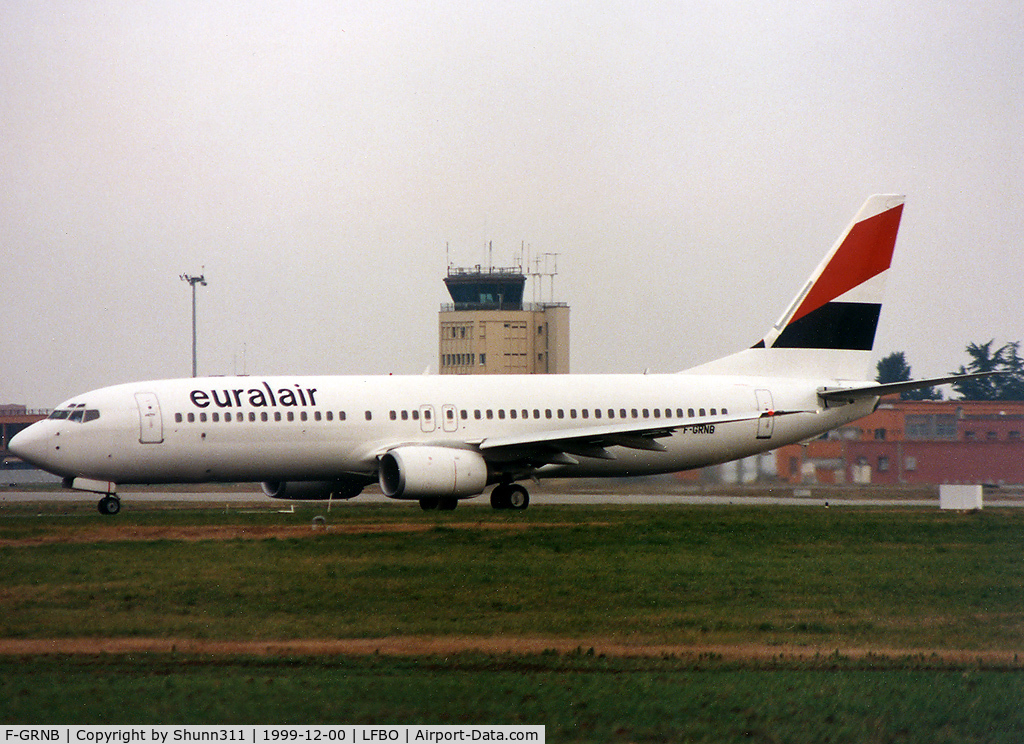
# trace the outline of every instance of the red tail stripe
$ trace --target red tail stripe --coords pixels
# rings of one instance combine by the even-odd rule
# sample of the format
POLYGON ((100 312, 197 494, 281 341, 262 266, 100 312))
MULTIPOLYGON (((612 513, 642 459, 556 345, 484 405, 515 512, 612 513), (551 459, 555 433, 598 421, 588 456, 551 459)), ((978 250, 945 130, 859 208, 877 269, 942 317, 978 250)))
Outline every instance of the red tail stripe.
POLYGON ((893 208, 855 224, 831 260, 817 280, 789 322, 794 322, 890 268, 892 257, 903 208, 901 204, 893 208))

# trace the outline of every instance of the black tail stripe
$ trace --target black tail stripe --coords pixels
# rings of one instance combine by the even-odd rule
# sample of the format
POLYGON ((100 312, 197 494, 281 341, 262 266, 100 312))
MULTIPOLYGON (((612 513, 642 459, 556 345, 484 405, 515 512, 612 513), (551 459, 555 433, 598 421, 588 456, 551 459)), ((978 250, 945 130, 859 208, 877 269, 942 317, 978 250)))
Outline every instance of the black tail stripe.
POLYGON ((871 351, 873 344, 881 308, 878 303, 852 303, 830 302, 787 326, 771 346, 775 348, 797 348, 871 351))

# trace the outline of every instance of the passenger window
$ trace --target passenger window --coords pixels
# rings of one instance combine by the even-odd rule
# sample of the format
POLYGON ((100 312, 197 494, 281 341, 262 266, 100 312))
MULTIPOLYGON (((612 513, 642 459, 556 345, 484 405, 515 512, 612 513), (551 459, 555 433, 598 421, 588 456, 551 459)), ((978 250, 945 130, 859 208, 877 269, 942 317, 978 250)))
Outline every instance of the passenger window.
POLYGON ((274 418, 275 422, 280 422, 282 419, 281 413, 279 411, 275 411, 274 414, 274 418))
POLYGON ((423 411, 423 416, 426 421, 430 421, 432 416, 432 413, 430 409, 427 409, 423 411))
POLYGON ((653 413, 655 418, 660 418, 661 416, 661 410, 659 409, 654 409, 653 413))
POLYGON ((627 417, 626 409, 621 409, 620 408, 619 413, 620 418, 624 419, 628 418, 627 417))
POLYGON ((683 418, 684 414, 683 409, 679 408, 680 409, 676 409, 676 416, 679 418, 683 418))
POLYGON ((589 418, 589 410, 587 409, 582 409, 581 414, 582 418, 585 419, 589 418))
POLYGON ((232 415, 229 411, 224 414, 224 421, 228 423, 232 422, 232 415))
POLYGON ((462 420, 468 420, 468 411, 469 410, 463 409, 461 410, 460 411, 460 416, 462 420))
POLYGON ((717 415, 717 411, 715 408, 711 408, 710 410, 710 414, 711 416, 715 416, 717 415))
POLYGON ((326 414, 326 420, 330 422, 331 421, 333 421, 333 412, 331 411, 327 411, 326 414))
POLYGON ((200 413, 199 417, 199 421, 203 423, 207 422, 207 415, 204 411, 204 413, 200 413))
POLYGON ((575 409, 570 409, 569 415, 570 414, 570 419, 576 419, 577 417, 577 410, 575 409))
MULTIPOLYGON (((563 409, 558 409, 557 411, 557 415, 558 419, 564 419, 565 415, 563 409)), ((549 410, 547 418, 551 418, 549 410)))
POLYGON ((396 411, 392 410, 389 413, 389 417, 391 421, 397 420, 397 415, 396 411))
POLYGON ((505 418, 505 410, 503 409, 499 409, 498 412, 498 418, 504 420, 505 418))
POLYGON ((706 415, 705 409, 704 408, 700 408, 699 411, 699 415, 702 417, 706 415))
POLYGON ((372 420, 372 412, 368 410, 366 410, 364 416, 365 414, 365 420, 370 421, 372 420))
POLYGON ((695 417, 695 412, 693 408, 689 408, 688 411, 688 416, 692 418, 693 417, 695 417))
POLYGON ((194 423, 195 421, 195 415, 194 413, 191 413, 187 414, 187 419, 189 423, 194 423))
POLYGON ((487 409, 486 412, 486 417, 488 420, 493 419, 493 410, 491 409, 487 409))
POLYGON ((181 413, 176 413, 175 416, 175 422, 177 423, 181 423, 183 422, 183 418, 181 413))
POLYGON ((315 413, 314 411, 314 417, 315 421, 319 421, 318 422, 322 420, 322 415, 320 411, 316 411, 315 413))
POLYGON ((727 409, 723 407, 721 413, 722 411, 722 415, 728 415, 728 409, 727 409))
POLYGON ((533 418, 536 419, 540 419, 540 413, 539 409, 534 409, 533 412, 533 418))
POLYGON ((509 417, 512 419, 516 419, 518 414, 516 409, 510 409, 509 413, 509 417))
POLYGON ((338 420, 340 421, 344 421, 348 418, 345 411, 339 411, 338 416, 338 420))
POLYGON ((255 412, 250 412, 248 415, 248 419, 251 423, 256 421, 256 416, 255 412))
POLYGON ((636 409, 631 409, 631 417, 635 419, 639 417, 638 410, 636 409))
POLYGON ((650 414, 649 409, 644 408, 643 410, 642 408, 642 414, 645 419, 650 417, 650 414))
POLYGON ((304 422, 308 420, 308 415, 306 411, 301 411, 300 414, 300 420, 304 422))
MULTIPOLYGON (((551 409, 545 409, 545 416, 547 419, 551 419, 553 414, 551 409)), ((562 418, 562 412, 560 408, 559 411, 559 418, 562 418)))
POLYGON ((482 418, 482 414, 481 410, 478 409, 474 411, 474 417, 476 420, 480 420, 482 418))
POLYGON ((523 409, 522 412, 522 418, 524 419, 528 419, 529 417, 529 412, 527 409, 523 409))
POLYGON ((269 420, 267 412, 261 412, 260 416, 261 420, 261 422, 266 422, 269 420))

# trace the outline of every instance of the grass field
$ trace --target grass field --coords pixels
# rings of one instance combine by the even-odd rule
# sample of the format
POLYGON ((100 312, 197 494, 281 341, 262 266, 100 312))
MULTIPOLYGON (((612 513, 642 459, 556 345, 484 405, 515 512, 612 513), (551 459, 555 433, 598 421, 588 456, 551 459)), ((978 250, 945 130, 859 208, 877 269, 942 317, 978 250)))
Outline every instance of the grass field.
POLYGON ((515 515, 478 508, 430 514, 401 505, 336 508, 323 532, 309 528, 316 510, 298 509, 295 514, 134 510, 111 519, 80 512, 36 516, 0 511, 0 639, 120 637, 249 641, 400 637, 564 639, 579 643, 582 653, 453 653, 422 657, 309 657, 293 659, 173 654, 10 658, 0 663, 0 720, 11 722, 419 722, 544 723, 552 741, 1018 741, 1024 726, 1024 513, 1014 509, 962 514, 924 510, 697 507, 546 507, 515 515), (587 655, 602 644, 637 648, 676 644, 688 652, 642 658, 587 655), (750 657, 695 653, 701 648, 761 649, 750 657))

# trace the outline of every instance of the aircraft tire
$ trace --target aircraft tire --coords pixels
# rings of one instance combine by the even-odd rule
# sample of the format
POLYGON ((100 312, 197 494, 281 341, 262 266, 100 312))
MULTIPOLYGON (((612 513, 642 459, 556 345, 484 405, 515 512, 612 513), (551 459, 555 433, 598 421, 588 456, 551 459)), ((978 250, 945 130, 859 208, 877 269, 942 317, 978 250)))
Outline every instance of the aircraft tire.
POLYGON ((120 512, 121 507, 119 499, 111 496, 104 496, 98 503, 98 509, 101 514, 108 515, 115 515, 120 512))
POLYGON ((511 508, 511 485, 500 484, 493 489, 490 498, 492 508, 499 510, 511 508))
POLYGON ((529 493, 523 486, 515 485, 510 487, 506 500, 508 504, 508 508, 521 511, 527 509, 529 505, 529 493))
POLYGON ((443 498, 439 499, 438 507, 437 508, 442 511, 451 511, 455 510, 458 504, 458 499, 453 497, 443 498))
POLYGON ((421 509, 425 511, 435 510, 439 508, 441 499, 437 497, 420 498, 419 502, 421 509))

